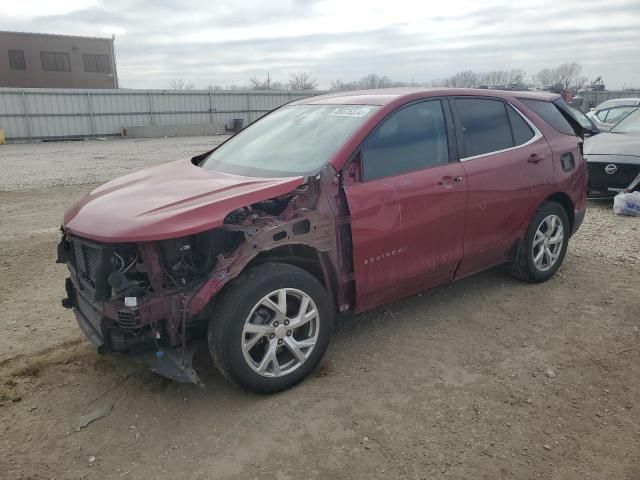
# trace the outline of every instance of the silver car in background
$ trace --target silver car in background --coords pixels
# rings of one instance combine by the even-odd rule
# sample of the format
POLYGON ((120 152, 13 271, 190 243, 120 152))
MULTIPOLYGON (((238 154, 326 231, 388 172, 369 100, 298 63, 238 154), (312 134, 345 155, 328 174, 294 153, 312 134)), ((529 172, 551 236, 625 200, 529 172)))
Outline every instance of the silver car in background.
POLYGON ((586 114, 595 124, 601 131, 607 131, 614 125, 640 105, 640 98, 619 98, 605 101, 598 105, 597 107, 586 114))

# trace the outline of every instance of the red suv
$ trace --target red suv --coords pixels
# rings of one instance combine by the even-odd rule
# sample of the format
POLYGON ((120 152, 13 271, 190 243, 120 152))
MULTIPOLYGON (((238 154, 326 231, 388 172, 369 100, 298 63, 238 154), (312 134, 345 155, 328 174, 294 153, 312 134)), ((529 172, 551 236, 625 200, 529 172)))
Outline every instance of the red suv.
POLYGON ((309 98, 278 108, 208 153, 144 170, 109 182, 84 197, 66 213, 58 257, 70 269, 63 306, 73 309, 81 328, 101 352, 128 352, 149 363, 154 371, 179 381, 201 382, 192 365, 193 350, 205 339, 221 373, 243 388, 262 393, 281 391, 304 379, 319 362, 328 345, 336 312, 359 312, 506 262, 515 276, 529 282, 543 282, 555 274, 564 259, 569 238, 583 221, 586 205, 587 170, 582 155, 582 129, 557 94, 457 89, 400 90, 340 93, 309 98))

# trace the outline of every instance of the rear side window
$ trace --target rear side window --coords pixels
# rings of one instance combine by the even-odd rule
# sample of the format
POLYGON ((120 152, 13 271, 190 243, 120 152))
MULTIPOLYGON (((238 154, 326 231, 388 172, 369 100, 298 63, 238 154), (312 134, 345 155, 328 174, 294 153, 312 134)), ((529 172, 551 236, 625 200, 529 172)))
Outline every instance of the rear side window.
POLYGON ((361 150, 363 169, 363 179, 367 181, 387 177, 448 163, 448 145, 445 118, 440 100, 431 100, 410 105, 393 113, 383 121, 365 141, 361 150))
POLYGON ((524 144, 533 138, 535 134, 531 127, 515 109, 508 105, 506 105, 507 111, 513 134, 514 145, 517 146, 524 144))
POLYGON ((506 149, 514 146, 508 115, 504 103, 499 100, 471 98, 455 98, 456 107, 463 131, 463 139, 466 151, 466 158, 506 149))
POLYGON ((540 100, 524 99, 520 99, 524 104, 535 112, 547 123, 556 130, 561 133, 568 135, 574 135, 576 134, 573 128, 555 104, 551 102, 540 100))

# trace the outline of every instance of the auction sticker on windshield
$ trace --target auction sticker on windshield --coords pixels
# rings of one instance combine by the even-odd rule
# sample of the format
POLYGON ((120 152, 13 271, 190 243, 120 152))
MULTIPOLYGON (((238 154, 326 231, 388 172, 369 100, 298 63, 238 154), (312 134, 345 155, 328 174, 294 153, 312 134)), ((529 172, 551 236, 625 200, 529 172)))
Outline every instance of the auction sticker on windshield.
POLYGON ((348 107, 340 107, 336 109, 329 113, 329 116, 354 117, 359 118, 363 117, 373 110, 373 107, 369 106, 350 106, 348 107))

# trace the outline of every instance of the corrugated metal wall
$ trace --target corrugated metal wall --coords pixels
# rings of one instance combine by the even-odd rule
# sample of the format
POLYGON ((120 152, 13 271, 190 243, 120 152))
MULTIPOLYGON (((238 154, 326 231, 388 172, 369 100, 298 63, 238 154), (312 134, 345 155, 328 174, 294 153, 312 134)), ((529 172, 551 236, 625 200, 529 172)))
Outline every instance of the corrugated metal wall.
POLYGON ((262 91, 178 90, 95 90, 55 89, 26 89, 0 88, 0 125, 9 141, 25 141, 60 138, 81 138, 114 135, 119 135, 121 127, 144 125, 182 125, 212 123, 216 122, 231 126, 233 119, 242 118, 245 126, 268 112, 288 102, 324 92, 262 91))
POLYGON ((625 90, 623 91, 590 91, 580 92, 578 96, 582 97, 582 101, 579 106, 583 111, 588 112, 590 108, 594 108, 601 103, 607 100, 621 98, 640 97, 640 90, 625 90))

